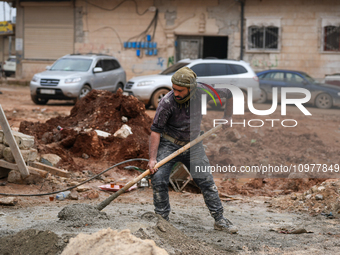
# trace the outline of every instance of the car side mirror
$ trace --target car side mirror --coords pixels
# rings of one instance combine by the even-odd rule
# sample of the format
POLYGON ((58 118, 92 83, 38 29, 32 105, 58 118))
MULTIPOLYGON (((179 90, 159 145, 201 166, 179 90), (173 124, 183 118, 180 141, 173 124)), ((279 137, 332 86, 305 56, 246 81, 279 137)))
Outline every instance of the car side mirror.
POLYGON ((103 69, 100 67, 95 67, 93 70, 94 73, 98 73, 103 72, 103 69))
POLYGON ((50 70, 51 68, 51 66, 46 66, 45 68, 46 70, 50 70))
POLYGON ((304 80, 302 82, 303 85, 308 85, 308 82, 304 80))

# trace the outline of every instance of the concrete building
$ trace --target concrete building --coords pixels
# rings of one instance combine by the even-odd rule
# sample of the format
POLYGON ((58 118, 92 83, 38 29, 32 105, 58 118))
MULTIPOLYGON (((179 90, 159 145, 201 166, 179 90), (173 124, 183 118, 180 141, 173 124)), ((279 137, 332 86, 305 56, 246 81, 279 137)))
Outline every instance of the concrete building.
POLYGON ((134 76, 158 73, 182 58, 205 58, 209 57, 239 59, 249 62, 255 71, 270 69, 291 69, 305 71, 315 78, 322 78, 327 74, 340 72, 340 1, 334 0, 216 0, 138 0, 132 1, 110 0, 90 0, 38 1, 16 0, 14 4, 17 9, 15 50, 17 57, 17 78, 31 79, 34 74, 43 70, 61 56, 72 53, 100 53, 116 56, 126 71, 128 79, 134 76), (137 48, 146 44, 148 48, 137 48))

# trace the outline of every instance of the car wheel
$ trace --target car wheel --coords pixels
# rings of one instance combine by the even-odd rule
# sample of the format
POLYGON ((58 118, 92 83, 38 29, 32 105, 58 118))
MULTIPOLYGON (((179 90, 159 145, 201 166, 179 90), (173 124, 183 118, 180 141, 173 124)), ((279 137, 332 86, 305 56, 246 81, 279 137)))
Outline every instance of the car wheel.
POLYGON ((79 99, 81 99, 87 95, 91 90, 91 87, 88 85, 84 85, 81 90, 79 95, 79 99))
POLYGON ((155 109, 157 108, 159 103, 164 96, 170 91, 166 89, 160 89, 155 92, 154 93, 151 100, 152 104, 155 109))
POLYGON ((315 100, 315 104, 317 108, 326 109, 328 109, 332 107, 332 98, 329 94, 323 93, 317 96, 315 100))
POLYGON ((40 98, 36 96, 31 95, 31 98, 34 103, 38 105, 46 105, 49 100, 50 99, 46 99, 40 98))
POLYGON ((261 92, 260 99, 256 102, 259 103, 265 103, 267 100, 267 93, 262 89, 261 88, 261 92))
POLYGON ((117 86, 115 93, 116 92, 117 92, 119 88, 123 91, 124 87, 123 84, 119 83, 117 86))

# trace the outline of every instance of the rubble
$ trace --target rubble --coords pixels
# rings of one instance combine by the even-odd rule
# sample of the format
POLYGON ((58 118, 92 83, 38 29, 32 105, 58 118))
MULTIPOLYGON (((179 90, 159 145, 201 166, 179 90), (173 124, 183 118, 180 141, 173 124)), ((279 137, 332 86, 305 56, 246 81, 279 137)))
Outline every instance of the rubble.
MULTIPOLYGON (((151 119, 145 112, 145 105, 132 96, 123 96, 120 90, 116 94, 106 91, 102 91, 92 90, 88 95, 78 102, 72 109, 70 115, 64 117, 60 116, 48 120, 44 123, 24 121, 20 123, 19 131, 28 135, 35 137, 38 151, 41 154, 57 154, 62 160, 56 165, 69 170, 80 171, 80 164, 75 162, 74 158, 82 158, 86 160, 93 158, 96 160, 103 160, 114 163, 133 158, 148 158, 148 138, 150 134, 151 119), (122 127, 122 117, 126 117, 126 125, 131 128, 132 134, 123 139, 111 135, 107 137, 98 136, 97 130, 113 134, 122 127), (61 125, 62 131, 56 128, 61 125)), ((137 167, 146 166, 146 162, 136 162, 137 167)))

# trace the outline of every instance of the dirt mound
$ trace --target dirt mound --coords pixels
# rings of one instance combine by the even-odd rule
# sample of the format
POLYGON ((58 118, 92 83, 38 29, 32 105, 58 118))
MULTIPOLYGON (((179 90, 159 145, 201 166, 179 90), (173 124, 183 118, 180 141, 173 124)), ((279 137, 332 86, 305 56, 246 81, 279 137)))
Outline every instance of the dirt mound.
POLYGON ((277 208, 293 211, 297 211, 310 213, 312 215, 316 215, 321 214, 329 218, 340 218, 340 181, 337 179, 330 179, 318 185, 315 185, 308 190, 301 194, 293 194, 279 198, 273 200, 272 205, 277 208))
POLYGON ((326 179, 312 179, 308 178, 298 179, 272 178, 254 178, 256 179, 244 180, 245 184, 236 179, 217 180, 219 191, 230 195, 234 195, 239 194, 248 196, 253 195, 269 196, 284 195, 289 194, 295 192, 299 192, 307 190, 313 186, 322 183, 326 179))
POLYGON ((7 236, 0 239, 0 254, 13 255, 21 254, 47 255, 54 255, 58 254, 62 251, 66 244, 62 241, 60 237, 53 232, 49 231, 41 231, 32 229, 20 231, 16 234, 11 236, 7 236))
POLYGON ((150 240, 142 240, 130 234, 130 230, 123 230, 120 232, 109 228, 107 229, 103 229, 97 232, 90 235, 85 234, 81 233, 76 237, 71 239, 70 242, 65 249, 62 254, 65 255, 81 254, 86 255, 98 254, 105 255, 121 255, 119 254, 134 255, 136 254, 141 255, 164 255, 168 254, 165 250, 160 248, 155 245, 154 241, 150 240))
POLYGON ((58 217, 60 220, 75 221, 85 221, 88 223, 89 220, 104 219, 108 219, 108 217, 105 212, 101 212, 95 207, 90 205, 84 204, 73 204, 65 207, 58 213, 58 217))
MULTIPOLYGON (((150 134, 150 128, 152 120, 145 112, 145 106, 134 97, 130 96, 123 96, 121 89, 114 94, 107 91, 92 90, 88 95, 81 100, 73 107, 69 116, 64 117, 60 116, 47 120, 45 123, 24 121, 20 123, 20 132, 31 135, 35 137, 38 150, 41 153, 55 153, 63 159, 59 166, 72 170, 80 170, 73 157, 90 157, 116 163, 127 159, 136 158, 148 158, 148 138, 150 134), (133 134, 124 139, 112 136, 124 124, 130 126, 133 134), (106 138, 99 136, 95 130, 103 131, 112 134, 106 138), (128 119, 125 123, 122 119, 123 116, 128 119), (58 125, 63 130, 58 130, 58 125)), ((146 163, 136 162, 137 166, 145 166, 146 163)))

